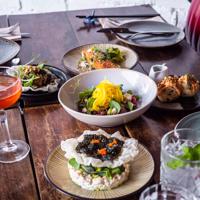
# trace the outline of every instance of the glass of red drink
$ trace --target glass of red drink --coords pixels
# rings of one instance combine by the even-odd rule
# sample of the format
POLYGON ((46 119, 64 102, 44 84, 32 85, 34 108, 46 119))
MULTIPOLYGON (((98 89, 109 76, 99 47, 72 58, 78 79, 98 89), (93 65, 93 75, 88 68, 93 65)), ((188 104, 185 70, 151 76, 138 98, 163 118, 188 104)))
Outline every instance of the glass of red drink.
POLYGON ((0 143, 0 162, 3 163, 11 163, 16 162, 21 160, 27 156, 30 150, 30 148, 28 144, 23 141, 19 140, 12 140, 10 134, 8 126, 6 111, 4 109, 8 108, 13 105, 17 102, 21 95, 22 89, 21 82, 20 78, 19 78, 16 73, 16 77, 15 77, 8 75, 7 71, 8 67, 0 67, 0 127, 1 125, 0 130, 1 138, 5 138, 0 143))
POLYGON ((192 0, 188 15, 187 20, 186 26, 185 28, 186 38, 188 42, 193 49, 199 53, 200 53, 200 0, 192 0))

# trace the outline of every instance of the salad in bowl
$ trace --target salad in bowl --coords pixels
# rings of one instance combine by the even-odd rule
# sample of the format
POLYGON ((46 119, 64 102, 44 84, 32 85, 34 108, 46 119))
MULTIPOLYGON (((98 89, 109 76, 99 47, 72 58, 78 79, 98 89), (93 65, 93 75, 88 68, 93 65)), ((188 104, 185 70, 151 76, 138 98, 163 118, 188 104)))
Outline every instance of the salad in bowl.
POLYGON ((116 114, 123 113, 134 110, 138 107, 139 100, 139 96, 134 94, 135 93, 131 90, 125 91, 123 89, 123 85, 116 85, 112 83, 108 80, 104 80, 94 87, 90 88, 86 88, 86 89, 79 93, 79 98, 78 105, 79 111, 84 113, 98 115, 112 115, 116 114))
POLYGON ((122 124, 126 123, 138 117, 144 113, 151 105, 156 97, 157 93, 157 87, 154 81, 146 75, 136 71, 124 69, 103 69, 83 73, 70 79, 60 88, 58 95, 58 99, 60 103, 63 107, 70 115, 79 120, 88 124, 106 127, 116 126, 122 124))

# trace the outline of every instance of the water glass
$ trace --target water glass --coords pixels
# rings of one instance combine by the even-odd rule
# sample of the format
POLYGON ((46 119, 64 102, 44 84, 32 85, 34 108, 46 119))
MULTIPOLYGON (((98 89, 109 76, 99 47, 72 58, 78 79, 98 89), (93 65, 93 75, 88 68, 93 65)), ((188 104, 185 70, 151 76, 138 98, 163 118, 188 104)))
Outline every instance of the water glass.
POLYGON ((144 190, 141 195, 139 200, 191 200, 193 199, 193 195, 186 189, 181 187, 169 185, 158 184, 154 184, 156 185, 153 185, 144 190))
POLYGON ((168 184, 183 187, 188 189, 191 193, 195 195, 196 199, 200 199, 200 130, 186 129, 176 129, 166 134, 165 134, 161 141, 161 183, 168 185, 168 184))

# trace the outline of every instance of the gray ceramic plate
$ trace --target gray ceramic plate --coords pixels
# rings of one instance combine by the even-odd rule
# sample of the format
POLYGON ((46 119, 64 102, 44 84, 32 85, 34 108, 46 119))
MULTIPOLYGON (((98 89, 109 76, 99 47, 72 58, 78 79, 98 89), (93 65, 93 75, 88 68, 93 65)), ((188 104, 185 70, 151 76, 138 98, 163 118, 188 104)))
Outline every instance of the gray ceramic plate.
POLYGON ((110 47, 118 48, 119 50, 123 52, 126 58, 124 62, 121 64, 121 68, 125 68, 129 69, 134 67, 137 64, 138 60, 138 55, 131 49, 127 47, 115 44, 106 44, 95 43, 91 44, 88 44, 74 48, 69 51, 64 55, 63 60, 64 65, 68 71, 72 72, 71 73, 76 75, 81 73, 77 67, 78 67, 78 63, 81 57, 81 54, 82 50, 91 48, 92 47, 97 47, 103 50, 110 47))
POLYGON ((7 62, 17 55, 20 49, 20 47, 16 42, 2 38, 0 36, 0 64, 6 63, 7 62))
POLYGON ((194 110, 200 107, 200 91, 198 94, 193 97, 182 97, 173 102, 168 103, 164 103, 160 102, 157 98, 153 103, 152 106, 156 107, 157 108, 168 110, 184 110, 189 111, 194 110))
MULTIPOLYGON (((180 29, 180 33, 176 33, 171 35, 166 36, 162 36, 144 35, 146 34, 139 35, 135 37, 132 40, 129 36, 131 35, 129 34, 124 34, 126 33, 121 34, 121 33, 116 35, 118 39, 128 44, 140 47, 151 48, 165 47, 174 45, 178 43, 183 40, 185 36, 184 32, 180 29)), ((153 31, 170 30, 177 27, 175 27, 169 24, 163 22, 151 21, 136 21, 134 22, 125 23, 119 27, 122 27, 128 28, 135 31, 153 31)))
POLYGON ((175 128, 177 129, 184 128, 199 129, 200 129, 200 112, 197 112, 190 114, 185 117, 178 122, 175 128))

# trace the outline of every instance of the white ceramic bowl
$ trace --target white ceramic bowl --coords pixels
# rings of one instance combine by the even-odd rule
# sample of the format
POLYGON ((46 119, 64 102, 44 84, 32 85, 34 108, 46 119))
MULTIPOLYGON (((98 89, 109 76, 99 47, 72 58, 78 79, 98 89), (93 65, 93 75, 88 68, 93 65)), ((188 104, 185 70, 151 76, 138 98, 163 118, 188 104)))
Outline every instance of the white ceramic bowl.
POLYGON ((125 69, 102 69, 104 70, 99 70, 83 73, 68 80, 60 89, 58 95, 59 102, 68 113, 75 118, 85 123, 104 127, 108 127, 115 126, 126 123, 142 115, 151 105, 156 97, 157 91, 157 87, 154 81, 147 76, 143 74, 136 71, 125 69), (79 93, 85 89, 95 86, 104 79, 107 79, 112 82, 116 84, 123 84, 123 90, 131 90, 137 93, 141 98, 141 103, 136 110, 125 113, 113 115, 105 115, 101 116, 99 115, 95 115, 85 114, 78 111, 77 103, 79 98, 79 93))

